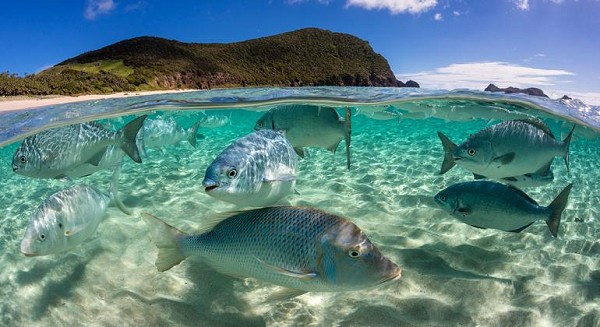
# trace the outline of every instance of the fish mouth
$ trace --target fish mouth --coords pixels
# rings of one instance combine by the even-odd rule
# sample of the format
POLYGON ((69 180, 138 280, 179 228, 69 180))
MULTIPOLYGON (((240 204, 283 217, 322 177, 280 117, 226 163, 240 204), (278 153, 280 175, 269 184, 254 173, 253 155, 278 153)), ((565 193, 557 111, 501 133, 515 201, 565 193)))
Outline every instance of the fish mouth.
POLYGON ((209 192, 219 187, 216 185, 212 185, 210 186, 205 187, 205 192, 209 192))
POLYGON ((456 161, 463 159, 461 157, 453 156, 453 160, 456 161))
POLYGON ((391 274, 385 278, 381 280, 378 284, 381 284, 386 283, 391 281, 400 279, 401 278, 402 270, 400 267, 396 267, 398 268, 391 274))
POLYGON ((23 252, 21 253, 27 257, 34 257, 39 255, 32 253, 27 253, 23 252))

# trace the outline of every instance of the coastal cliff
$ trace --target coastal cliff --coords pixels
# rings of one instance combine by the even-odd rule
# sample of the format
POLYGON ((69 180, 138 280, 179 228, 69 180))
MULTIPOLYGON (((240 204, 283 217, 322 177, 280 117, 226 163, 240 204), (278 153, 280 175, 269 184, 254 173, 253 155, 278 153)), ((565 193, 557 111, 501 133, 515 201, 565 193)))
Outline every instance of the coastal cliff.
MULTIPOLYGON (((406 85, 396 79, 386 59, 373 51, 368 42, 349 34, 337 33, 315 28, 309 28, 241 42, 222 44, 183 43, 178 41, 146 36, 126 40, 73 57, 37 74, 21 78, 4 73, 0 75, 0 95, 108 93, 122 91, 172 89, 186 88, 203 89, 218 87, 273 86, 389 86, 400 87, 406 85), (20 80, 9 81, 11 77, 20 80), (10 83, 17 84, 11 88, 10 83)), ((409 86, 418 87, 417 83, 410 81, 409 86)))

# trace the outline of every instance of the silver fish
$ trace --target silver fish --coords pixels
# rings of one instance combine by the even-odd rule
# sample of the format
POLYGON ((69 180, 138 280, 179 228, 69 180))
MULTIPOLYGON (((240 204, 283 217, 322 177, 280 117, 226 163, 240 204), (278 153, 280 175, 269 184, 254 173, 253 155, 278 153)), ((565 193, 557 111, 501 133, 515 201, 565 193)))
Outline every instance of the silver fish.
POLYGON ((185 131, 172 117, 166 118, 158 117, 156 118, 148 119, 144 122, 143 129, 143 144, 145 148, 158 148, 171 145, 176 144, 186 139, 194 148, 196 146, 198 138, 203 138, 203 135, 197 133, 200 123, 201 122, 197 122, 185 131))
POLYGON ((14 154, 12 166, 14 172, 25 176, 41 178, 64 178, 69 171, 86 163, 97 167, 111 144, 119 147, 136 162, 141 163, 141 160, 136 142, 136 137, 146 117, 145 115, 133 120, 118 131, 108 130, 94 122, 71 125, 47 130, 26 138, 14 154))
POLYGON ((220 153, 207 169, 202 183, 205 188, 206 193, 214 198, 242 206, 251 206, 258 207, 273 204, 285 196, 295 192, 296 172, 297 161, 295 153, 287 139, 279 132, 271 130, 257 130, 237 140, 220 153))
POLYGON ((549 168, 545 174, 533 173, 526 174, 518 176, 506 177, 501 179, 501 181, 519 188, 535 187, 539 187, 551 183, 554 179, 554 175, 552 170, 549 168))
POLYGON ((82 243, 94 233, 105 214, 111 198, 94 187, 82 184, 78 184, 55 193, 43 202, 35 211, 31 218, 20 247, 21 252, 27 256, 40 256, 68 251, 82 243))
POLYGON ((204 128, 218 128, 226 125, 231 123, 231 116, 222 115, 218 114, 205 114, 205 116, 199 120, 200 125, 204 128))
POLYGON ((567 185, 548 207, 542 206, 519 189, 499 183, 490 181, 474 181, 455 184, 436 194, 434 198, 435 202, 454 217, 465 223, 478 228, 489 228, 512 232, 519 232, 539 220, 544 220, 548 226, 552 235, 557 238, 562 213, 566 207, 572 184, 567 185))
POLYGON ((324 148, 335 153, 340 142, 343 138, 345 141, 347 157, 347 168, 350 169, 351 116, 350 108, 346 108, 346 120, 342 119, 333 107, 310 105, 285 105, 271 109, 260 118, 255 125, 255 129, 272 129, 284 132, 285 137, 289 140, 297 154, 303 158, 305 155, 305 147, 319 147, 324 148))
POLYGON ((165 271, 178 264, 187 257, 199 257, 211 266, 221 272, 229 275, 255 278, 288 288, 287 296, 296 296, 308 292, 332 292, 358 290, 374 286, 400 277, 401 269, 381 253, 378 249, 356 225, 344 218, 315 208, 282 206, 257 209, 241 212, 220 221, 213 227, 206 231, 196 235, 186 234, 147 214, 142 215, 150 228, 151 236, 159 251, 155 266, 160 271, 165 271))
POLYGON ((569 146, 575 125, 564 141, 558 141, 547 126, 540 121, 532 120, 510 120, 488 127, 471 136, 464 142, 458 146, 451 141, 443 133, 437 132, 444 149, 445 155, 440 172, 441 175, 449 170, 456 164, 460 165, 477 175, 492 179, 500 179, 534 173, 545 176, 555 156, 563 156, 568 171, 569 167, 569 146))

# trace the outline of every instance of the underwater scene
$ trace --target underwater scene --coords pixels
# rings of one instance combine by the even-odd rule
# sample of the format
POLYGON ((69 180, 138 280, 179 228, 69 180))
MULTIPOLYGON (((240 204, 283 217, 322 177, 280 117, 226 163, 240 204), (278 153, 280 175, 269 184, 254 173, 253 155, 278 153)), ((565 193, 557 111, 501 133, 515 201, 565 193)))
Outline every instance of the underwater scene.
POLYGON ((0 325, 5 326, 331 326, 600 326, 600 138, 600 108, 575 101, 461 90, 441 91, 400 88, 315 87, 227 89, 90 101, 4 113, 0 117, 0 177, 3 187, 0 197, 0 325))

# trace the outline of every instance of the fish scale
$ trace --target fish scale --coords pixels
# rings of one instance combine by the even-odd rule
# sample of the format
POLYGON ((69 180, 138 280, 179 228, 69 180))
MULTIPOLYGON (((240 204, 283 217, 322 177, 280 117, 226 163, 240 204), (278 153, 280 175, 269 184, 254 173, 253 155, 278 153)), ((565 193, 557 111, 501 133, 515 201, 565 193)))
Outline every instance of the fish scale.
POLYGON ((396 278, 400 275, 400 268, 380 253, 359 228, 347 219, 310 207, 283 207, 263 208, 237 213, 221 221, 207 232, 195 235, 187 235, 149 215, 143 215, 150 227, 152 237, 159 250, 156 266, 161 271, 167 270, 189 256, 198 257, 219 271, 229 275, 255 278, 303 292, 312 291, 344 291, 366 288, 396 278), (349 251, 355 253, 355 257, 349 256, 349 251))

